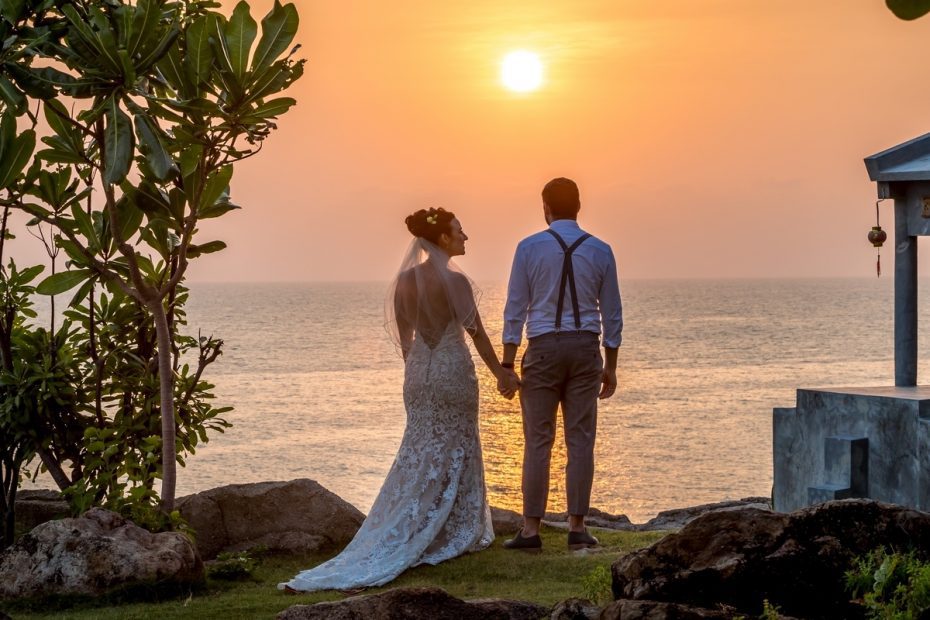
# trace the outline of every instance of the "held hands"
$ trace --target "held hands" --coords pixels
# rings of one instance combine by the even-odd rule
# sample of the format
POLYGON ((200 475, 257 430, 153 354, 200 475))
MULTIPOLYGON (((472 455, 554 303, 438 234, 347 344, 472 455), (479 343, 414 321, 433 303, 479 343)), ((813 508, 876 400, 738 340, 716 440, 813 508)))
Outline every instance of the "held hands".
POLYGON ((501 395, 508 399, 513 399, 520 387, 521 383, 519 377, 513 369, 504 368, 498 377, 497 386, 501 395))
POLYGON ((611 397, 615 392, 617 388, 617 381, 616 370, 613 370, 606 368, 602 372, 602 380, 601 378, 602 386, 598 398, 603 400, 611 397))

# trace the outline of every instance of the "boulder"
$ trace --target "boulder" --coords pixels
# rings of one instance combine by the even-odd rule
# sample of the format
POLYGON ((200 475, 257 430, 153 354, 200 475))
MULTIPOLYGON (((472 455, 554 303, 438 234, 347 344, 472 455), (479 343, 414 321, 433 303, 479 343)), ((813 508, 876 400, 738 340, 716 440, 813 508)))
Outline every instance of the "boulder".
POLYGON ((100 508, 93 508, 79 518, 67 518, 44 523, 23 536, 12 546, 0 554, 0 600, 41 597, 51 595, 99 595, 113 590, 136 586, 184 585, 202 581, 205 568, 188 536, 174 532, 152 533, 135 525, 117 514, 100 508))
POLYGON ((548 620, 597 620, 600 618, 601 608, 591 601, 586 599, 574 598, 570 598, 556 604, 553 608, 548 620))
POLYGON ((738 509, 745 507, 751 507, 766 510, 771 510, 771 499, 766 497, 750 497, 737 500, 732 500, 700 505, 686 508, 672 509, 661 512, 644 524, 637 525, 636 529, 649 531, 660 530, 678 530, 694 519, 709 512, 738 509))
POLYGON ((360 511, 313 480, 299 479, 287 482, 267 482, 228 485, 177 499, 176 505, 182 516, 195 531, 198 550, 204 559, 213 559, 223 551, 239 551, 258 546, 264 547, 271 551, 289 553, 312 553, 342 548, 352 539, 365 517, 360 511))
POLYGON ((449 620, 536 620, 548 614, 548 608, 531 603, 496 599, 485 599, 473 601, 463 601, 438 588, 432 587, 393 588, 381 593, 350 597, 340 601, 324 602, 311 605, 295 605, 277 614, 277 620, 357 620, 371 618, 382 620, 405 620, 414 619, 449 620))
MULTIPOLYGON (((617 530, 633 530, 637 528, 625 514, 615 515, 600 510, 596 508, 591 508, 585 520, 588 526, 617 530)), ((568 527, 569 514, 566 512, 556 513, 548 512, 543 519, 548 525, 564 528, 568 527)))
POLYGON ((600 615, 599 620, 729 620, 734 618, 733 611, 717 610, 681 604, 652 601, 624 600, 619 600, 606 607, 600 615))
POLYGON ((707 513, 693 520, 680 531, 620 559, 612 565, 613 591, 615 598, 679 603, 712 609, 723 603, 741 614, 759 615, 765 598, 787 615, 809 618, 860 618, 863 611, 853 603, 845 589, 844 572, 850 568, 854 557, 862 555, 881 545, 901 550, 914 549, 925 556, 930 550, 930 514, 865 499, 851 499, 825 503, 787 514, 749 507, 707 513))
POLYGON ((514 511, 491 506, 493 528, 496 536, 505 536, 509 538, 522 528, 523 520, 522 515, 514 511))
POLYGON ((28 531, 45 522, 69 516, 70 511, 68 503, 57 491, 45 489, 37 490, 18 490, 15 505, 15 528, 20 531, 28 531))

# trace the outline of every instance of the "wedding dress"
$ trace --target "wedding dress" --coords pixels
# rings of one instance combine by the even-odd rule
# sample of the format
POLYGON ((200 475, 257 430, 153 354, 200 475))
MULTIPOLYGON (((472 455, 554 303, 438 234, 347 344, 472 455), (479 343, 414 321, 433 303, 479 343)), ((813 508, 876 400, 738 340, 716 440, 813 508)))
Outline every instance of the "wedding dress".
POLYGON ((478 551, 489 546, 494 538, 490 510, 487 500, 478 424, 478 387, 474 364, 460 324, 451 321, 438 339, 417 334, 407 355, 403 393, 407 414, 406 428, 394 462, 366 519, 352 541, 338 556, 279 585, 302 591, 345 589, 384 585, 412 566, 438 563, 468 552, 478 551))

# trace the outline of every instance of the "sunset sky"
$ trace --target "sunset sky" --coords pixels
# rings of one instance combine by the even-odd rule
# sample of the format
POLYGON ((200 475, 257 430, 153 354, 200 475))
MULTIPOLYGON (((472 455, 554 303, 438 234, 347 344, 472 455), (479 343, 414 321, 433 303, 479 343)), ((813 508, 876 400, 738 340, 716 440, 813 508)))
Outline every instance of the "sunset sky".
MULTIPOLYGON (((874 276, 875 253, 864 239, 874 220, 875 192, 861 159, 930 130, 930 17, 908 23, 897 20, 879 0, 780 1, 710 0, 529 2, 477 0, 468 2, 299 0, 301 56, 308 59, 305 75, 288 94, 299 102, 281 121, 260 155, 237 166, 232 186, 233 200, 245 208, 204 226, 202 239, 223 238, 229 250, 197 260, 189 273, 193 281, 382 280, 392 275, 409 238, 402 220, 417 208, 440 205, 457 213, 470 239, 460 265, 478 280, 506 280, 516 241, 543 226, 539 189, 554 175, 576 179, 582 194, 581 225, 613 245, 622 278, 874 276), (545 68, 543 87, 523 95, 504 90, 498 76, 502 56, 515 48, 537 52, 545 68)), ((18 237, 16 255, 38 259, 40 251, 26 234, 18 237)), ((253 15, 259 21, 271 5, 271 0, 252 0, 253 15)), ((893 230, 891 203, 882 208, 882 226, 893 230)), ((930 254, 922 243, 921 274, 930 275, 930 254)), ((882 252, 888 274, 894 261, 890 243, 882 252)))

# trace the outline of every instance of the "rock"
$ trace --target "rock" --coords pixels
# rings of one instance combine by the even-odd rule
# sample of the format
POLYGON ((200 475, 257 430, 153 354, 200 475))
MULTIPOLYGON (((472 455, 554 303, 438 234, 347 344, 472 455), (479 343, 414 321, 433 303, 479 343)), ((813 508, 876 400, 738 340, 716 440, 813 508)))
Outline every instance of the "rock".
POLYGON ((594 603, 586 599, 573 598, 569 598, 555 605, 550 615, 550 620, 596 620, 600 618, 601 608, 594 603))
MULTIPOLYGON (((586 520, 589 526, 615 530, 635 530, 639 527, 632 523, 626 515, 614 515, 592 507, 586 520)), ((499 536, 509 536, 514 534, 522 527, 523 521, 522 515, 514 511, 491 506, 495 534, 499 536)), ((567 530, 568 512, 557 513, 547 512, 543 519, 545 525, 567 530)))
POLYGON ((882 545, 900 550, 915 549, 926 556, 930 549, 930 514, 865 499, 852 499, 825 503, 788 514, 748 507, 708 513, 692 521, 679 532, 671 534, 652 545, 623 557, 612 565, 614 599, 629 599, 679 603, 714 609, 719 602, 749 616, 759 615, 764 598, 780 609, 781 613, 799 617, 848 618, 861 617, 861 609, 852 604, 845 589, 844 574, 854 558, 882 545))
POLYGON ((471 599, 464 602, 476 611, 473 618, 510 620, 538 620, 546 616, 550 610, 546 607, 532 602, 503 599, 471 599))
POLYGON ((522 515, 517 512, 492 506, 491 508, 493 527, 496 536, 505 536, 509 538, 517 532, 522 527, 523 521, 522 515))
POLYGON ((178 499, 176 505, 181 514, 195 531, 198 550, 204 559, 213 559, 223 551, 238 551, 261 545, 271 551, 290 553, 312 553, 344 547, 352 538, 366 517, 360 511, 313 480, 298 479, 287 482, 266 482, 223 486, 178 499))
POLYGON ((728 620, 734 617, 733 611, 716 610, 681 604, 650 601, 626 600, 619 600, 606 607, 600 615, 599 620, 696 620, 715 619, 728 620))
POLYGON ((188 584, 202 581, 205 568, 188 536, 174 532, 152 533, 133 524, 117 514, 100 508, 93 508, 79 518, 67 518, 44 523, 21 537, 19 541, 0 554, 0 600, 41 597, 51 595, 99 595, 115 589, 138 585, 153 585, 188 584))
POLYGON ((70 510, 67 502, 58 491, 44 489, 38 490, 19 490, 16 497, 15 508, 15 526, 17 530, 28 531, 43 523, 51 520, 69 516, 70 510))
MULTIPOLYGON (((596 508, 591 508, 585 520, 588 526, 617 530, 633 530, 637 528, 626 515, 614 515, 600 510, 596 508)), ((550 525, 563 528, 567 528, 569 515, 567 512, 555 513, 549 513, 546 514, 543 520, 550 525)))
POLYGON ((771 499, 764 497, 750 497, 738 500, 726 501, 683 508, 663 511, 644 524, 638 525, 636 529, 649 531, 658 530, 678 530, 697 517, 710 512, 737 509, 744 507, 751 507, 766 510, 771 510, 771 499))
POLYGON ((277 620, 358 620, 372 618, 387 620, 429 619, 435 620, 536 620, 548 614, 548 608, 526 602, 485 599, 467 602, 453 596, 439 588, 431 587, 394 588, 380 593, 352 597, 339 601, 318 603, 313 605, 295 605, 277 614, 277 620))

